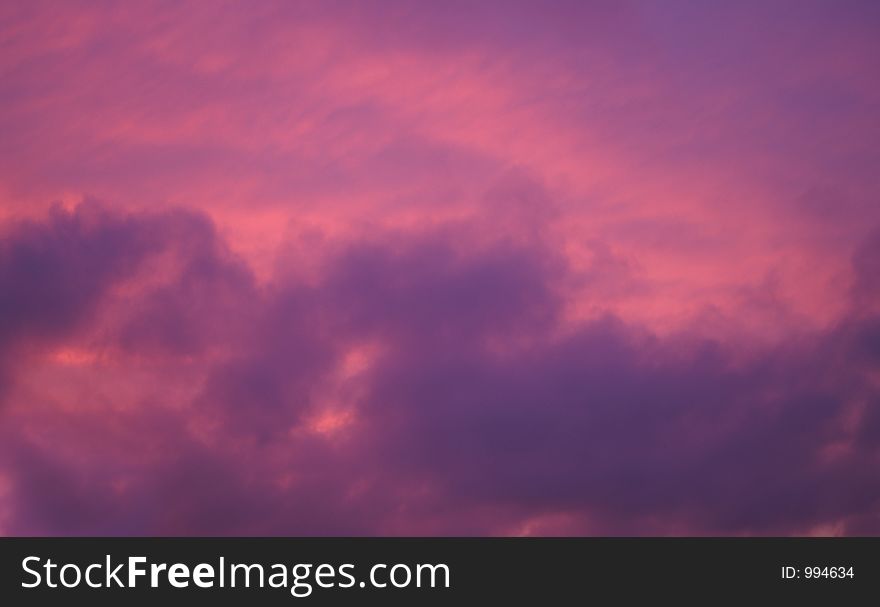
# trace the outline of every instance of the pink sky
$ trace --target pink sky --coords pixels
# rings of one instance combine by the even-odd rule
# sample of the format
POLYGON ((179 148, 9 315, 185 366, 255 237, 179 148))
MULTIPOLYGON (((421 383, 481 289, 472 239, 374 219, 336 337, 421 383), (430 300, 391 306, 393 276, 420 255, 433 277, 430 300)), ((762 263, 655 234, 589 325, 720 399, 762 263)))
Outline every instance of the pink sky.
POLYGON ((874 478, 880 437, 880 77, 880 10, 871 2, 375 2, 21 2, 0 8, 0 534, 855 534, 880 532, 880 483, 874 478))

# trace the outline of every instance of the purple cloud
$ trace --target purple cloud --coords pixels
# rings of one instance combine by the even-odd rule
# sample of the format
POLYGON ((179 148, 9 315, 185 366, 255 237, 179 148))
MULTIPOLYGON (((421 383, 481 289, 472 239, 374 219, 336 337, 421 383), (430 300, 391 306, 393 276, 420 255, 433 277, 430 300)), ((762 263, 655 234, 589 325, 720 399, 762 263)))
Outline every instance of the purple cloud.
MULTIPOLYGON (((10 229, 0 267, 19 298, 6 295, 5 349, 71 339, 74 326, 116 365, 179 380, 188 392, 161 386, 142 387, 130 404, 109 403, 99 416, 94 409, 42 404, 29 408, 15 389, 6 398, 2 468, 7 484, 7 529, 14 533, 268 534, 514 533, 541 517, 565 516, 565 533, 663 533, 760 534, 825 532, 877 533, 880 487, 870 471, 877 456, 877 317, 864 302, 874 298, 874 240, 859 247, 854 257, 854 308, 835 326, 778 345, 741 347, 704 336, 699 325, 664 336, 611 315, 577 324, 566 321, 563 293, 572 272, 542 239, 477 238, 481 228, 380 234, 325 251, 318 280, 281 276, 260 286, 203 217, 181 212, 122 216, 91 204, 10 229)), ((101 386, 100 370, 87 364, 76 371, 101 386)), ((66 400, 88 404, 72 392, 66 400)))

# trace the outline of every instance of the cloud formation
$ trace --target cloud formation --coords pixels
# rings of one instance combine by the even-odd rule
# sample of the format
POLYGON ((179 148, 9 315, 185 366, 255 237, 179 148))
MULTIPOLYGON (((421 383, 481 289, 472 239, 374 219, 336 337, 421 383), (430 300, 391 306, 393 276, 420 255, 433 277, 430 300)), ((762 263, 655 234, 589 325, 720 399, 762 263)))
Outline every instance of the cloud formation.
POLYGON ((386 4, 366 10, 361 3, 231 2, 219 7, 174 3, 7 2, 0 15, 0 534, 880 534, 880 486, 874 477, 880 437, 880 184, 876 165, 880 92, 876 7, 860 2, 740 2, 726 7, 624 2, 386 4))
MULTIPOLYGON (((72 212, 56 211, 43 222, 13 227, 2 259, 5 276, 29 276, 28 289, 10 289, 5 308, 20 311, 17 339, 4 332, 4 351, 39 347, 42 374, 73 370, 92 390, 64 392, 62 402, 28 402, 28 391, 18 386, 6 397, 3 453, 7 530, 23 533, 724 533, 878 532, 876 513, 880 490, 868 464, 877 458, 876 314, 850 314, 829 331, 801 335, 795 342, 743 351, 701 335, 699 325, 666 337, 612 315, 573 325, 565 322, 562 292, 572 270, 541 240, 467 242, 461 225, 401 235, 382 234, 328 248, 317 282, 281 276, 271 285, 257 287, 245 264, 230 254, 207 219, 188 213, 122 216, 89 203, 72 212), (135 369, 155 383, 171 377, 189 390, 135 388, 130 401, 88 402, 109 378, 135 369), (58 346, 80 340, 94 353, 88 363, 58 355, 58 346), (56 266, 78 281, 59 285, 56 266)), ((854 302, 875 293, 870 267, 878 251, 869 241, 857 253, 854 302)))

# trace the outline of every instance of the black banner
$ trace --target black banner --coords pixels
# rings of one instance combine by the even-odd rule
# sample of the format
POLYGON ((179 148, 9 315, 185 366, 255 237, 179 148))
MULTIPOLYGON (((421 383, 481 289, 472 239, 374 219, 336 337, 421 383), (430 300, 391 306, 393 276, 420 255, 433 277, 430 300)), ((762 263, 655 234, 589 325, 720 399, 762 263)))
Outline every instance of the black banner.
POLYGON ((341 604, 428 605, 470 604, 477 601, 513 601, 517 604, 585 604, 597 599, 629 602, 644 598, 703 601, 721 598, 753 601, 814 599, 853 604, 880 591, 880 539, 745 538, 709 539, 689 538, 496 538, 202 538, 91 538, 49 539, 8 538, 0 540, 0 579, 4 604, 163 605, 334 605, 341 604))

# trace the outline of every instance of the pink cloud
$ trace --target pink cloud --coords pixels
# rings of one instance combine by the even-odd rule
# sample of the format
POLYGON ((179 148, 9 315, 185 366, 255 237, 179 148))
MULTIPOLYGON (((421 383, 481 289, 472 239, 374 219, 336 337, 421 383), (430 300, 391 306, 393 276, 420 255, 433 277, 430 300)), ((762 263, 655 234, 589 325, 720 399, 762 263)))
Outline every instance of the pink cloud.
POLYGON ((0 425, 0 531, 8 533, 622 533, 875 533, 878 492, 869 473, 876 458, 876 283, 878 50, 875 9, 860 3, 740 3, 732 6, 495 2, 440 7, 390 2, 369 10, 357 3, 166 4, 17 2, 0 8, 0 425))

